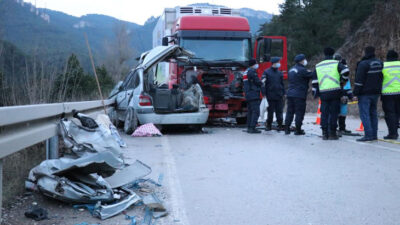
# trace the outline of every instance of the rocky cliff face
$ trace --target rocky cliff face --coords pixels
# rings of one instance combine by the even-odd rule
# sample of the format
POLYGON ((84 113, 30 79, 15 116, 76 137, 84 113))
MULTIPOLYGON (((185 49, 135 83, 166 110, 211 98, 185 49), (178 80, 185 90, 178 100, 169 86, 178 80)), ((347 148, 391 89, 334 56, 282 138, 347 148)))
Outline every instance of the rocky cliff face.
POLYGON ((337 51, 345 57, 351 69, 353 80, 357 62, 363 57, 364 48, 370 45, 376 47, 376 54, 378 58, 385 61, 387 50, 393 49, 399 52, 400 48, 400 0, 382 0, 381 3, 377 4, 375 11, 362 25, 354 34, 348 37, 342 47, 337 51))

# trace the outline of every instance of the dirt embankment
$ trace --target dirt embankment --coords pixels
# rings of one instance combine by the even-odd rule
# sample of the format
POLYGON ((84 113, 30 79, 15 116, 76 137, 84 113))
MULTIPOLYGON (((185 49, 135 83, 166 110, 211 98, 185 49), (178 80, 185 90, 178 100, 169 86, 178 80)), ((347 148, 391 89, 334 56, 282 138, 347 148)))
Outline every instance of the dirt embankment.
MULTIPOLYGON (((363 56, 365 47, 370 46, 374 46, 376 50, 376 54, 378 58, 384 61, 386 60, 387 51, 393 49, 400 53, 400 0, 381 0, 376 6, 374 11, 363 23, 357 31, 346 38, 345 43, 336 51, 339 53, 346 59, 350 69, 350 73, 352 84, 354 84, 355 74, 357 64, 363 56)), ((316 112, 317 106, 317 101, 313 100, 309 96, 307 107, 307 111, 312 112, 316 112)), ((315 57, 309 62, 311 66, 324 59, 322 54, 315 57)), ((349 109, 349 113, 353 115, 358 115, 358 109, 357 105, 352 105, 349 109)))
POLYGON ((386 54, 388 50, 393 49, 400 52, 400 0, 383 0, 377 4, 374 12, 361 26, 354 34, 348 37, 342 47, 338 49, 338 52, 342 54, 344 58, 346 58, 352 72, 352 77, 354 80, 354 75, 357 63, 362 58, 365 47, 370 45, 375 47, 377 57, 384 61, 386 58, 386 54))

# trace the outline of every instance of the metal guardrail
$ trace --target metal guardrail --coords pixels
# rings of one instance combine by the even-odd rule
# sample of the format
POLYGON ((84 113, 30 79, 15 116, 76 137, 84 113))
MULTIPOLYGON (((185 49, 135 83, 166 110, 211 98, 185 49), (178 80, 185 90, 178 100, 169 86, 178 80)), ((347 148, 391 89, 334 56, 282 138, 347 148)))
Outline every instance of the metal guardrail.
MULTIPOLYGON (((48 140, 47 146, 52 147, 57 146, 58 141, 52 137, 57 137, 58 131, 57 132, 58 121, 63 113, 70 117, 73 109, 77 110, 83 113, 90 114, 104 110, 102 105, 102 101, 85 101, 83 102, 72 102, 49 104, 27 105, 22 106, 0 107, 0 223, 1 221, 1 214, 2 200, 3 160, 4 157, 41 142, 48 140)), ((114 100, 105 100, 104 102, 107 107, 114 103, 114 100)))

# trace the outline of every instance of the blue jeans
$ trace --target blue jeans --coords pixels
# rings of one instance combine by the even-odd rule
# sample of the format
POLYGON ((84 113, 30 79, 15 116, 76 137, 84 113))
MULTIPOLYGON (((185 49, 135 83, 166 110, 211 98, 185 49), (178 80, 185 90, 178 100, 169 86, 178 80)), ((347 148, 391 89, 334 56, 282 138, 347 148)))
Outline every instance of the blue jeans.
POLYGON ((362 96, 358 96, 358 101, 359 111, 360 117, 364 126, 365 136, 367 138, 377 139, 378 122, 377 109, 377 105, 379 97, 379 95, 360 95, 362 96))

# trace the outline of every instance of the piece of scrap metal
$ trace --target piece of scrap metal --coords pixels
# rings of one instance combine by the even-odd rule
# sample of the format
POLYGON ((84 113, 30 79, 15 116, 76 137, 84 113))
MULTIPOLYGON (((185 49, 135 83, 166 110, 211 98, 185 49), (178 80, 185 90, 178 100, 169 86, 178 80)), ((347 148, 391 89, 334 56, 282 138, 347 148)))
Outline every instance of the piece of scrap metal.
POLYGON ((105 178, 106 182, 108 182, 112 188, 122 187, 123 186, 134 182, 139 179, 143 178, 151 173, 151 168, 142 162, 136 159, 135 163, 132 164, 122 169, 117 171, 111 176, 107 178, 105 178))

